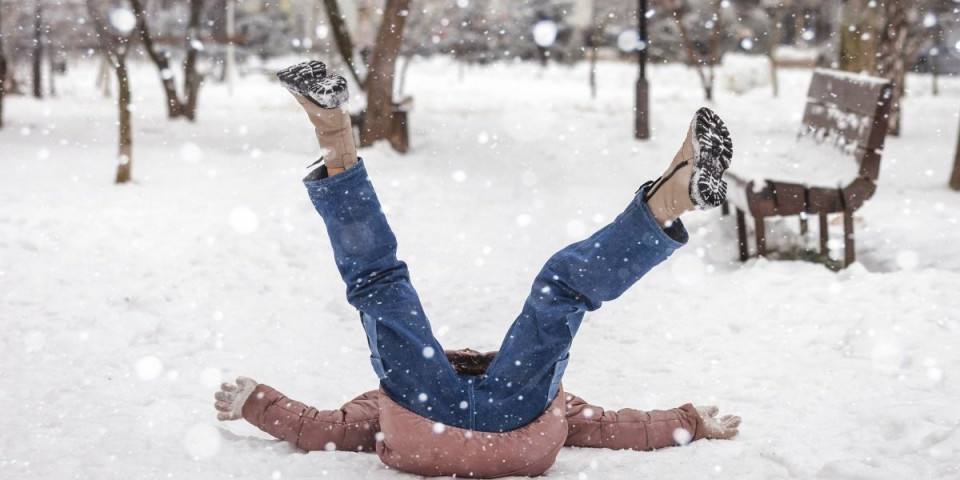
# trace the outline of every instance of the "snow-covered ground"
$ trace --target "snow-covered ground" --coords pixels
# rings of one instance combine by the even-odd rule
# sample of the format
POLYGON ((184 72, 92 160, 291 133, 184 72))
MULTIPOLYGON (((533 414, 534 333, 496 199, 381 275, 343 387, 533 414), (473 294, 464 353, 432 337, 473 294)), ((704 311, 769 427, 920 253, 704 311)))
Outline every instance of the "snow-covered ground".
MULTIPOLYGON (((94 89, 94 65, 75 69, 54 100, 8 97, 6 127, 0 131, 0 406, 0 478, 406 478, 384 468, 374 454, 300 453, 241 422, 217 423, 211 397, 220 381, 245 374, 320 408, 331 408, 376 385, 360 324, 345 300, 322 226, 299 183, 317 154, 312 132, 295 102, 268 77, 247 77, 231 97, 222 84, 204 87, 197 125, 165 120, 157 80, 147 64, 135 67, 135 183, 114 186, 115 106, 94 89)), ((838 273, 808 262, 737 261, 733 224, 715 212, 689 214, 690 243, 620 299, 589 315, 574 345, 565 388, 605 407, 669 408, 690 401, 744 416, 740 437, 651 452, 564 449, 549 478, 811 478, 861 479, 960 478, 960 224, 960 193, 946 189, 957 133, 960 80, 944 80, 940 97, 931 96, 927 77, 910 77, 902 137, 888 140, 877 195, 857 215, 858 264, 838 273)), ((446 346, 494 350, 522 303, 533 275, 552 252, 616 216, 642 182, 659 174, 678 146, 692 112, 703 103, 695 72, 676 65, 651 68, 653 139, 632 140, 633 65, 601 63, 598 99, 590 99, 585 67, 496 66, 459 68, 442 59, 412 65, 406 84, 416 103, 411 115, 412 152, 402 157, 382 145, 362 151, 440 341, 446 346)), ((761 156, 794 143, 810 71, 782 71, 779 99, 762 82, 725 89, 745 64, 739 60, 736 71, 726 70, 712 107, 725 118, 735 140, 735 157, 761 156)), ((793 221, 769 227, 775 244, 779 233, 794 228, 793 221)))

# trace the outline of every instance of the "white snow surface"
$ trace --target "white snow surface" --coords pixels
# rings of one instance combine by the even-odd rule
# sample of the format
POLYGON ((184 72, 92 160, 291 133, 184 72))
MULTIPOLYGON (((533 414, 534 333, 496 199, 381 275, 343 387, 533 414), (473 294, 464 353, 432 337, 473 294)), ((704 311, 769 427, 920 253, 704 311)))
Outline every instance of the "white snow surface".
MULTIPOLYGON (((376 385, 359 319, 346 302, 325 232, 299 181, 318 154, 308 121, 284 89, 266 76, 246 76, 231 98, 223 85, 205 85, 197 124, 166 120, 156 74, 148 64, 134 64, 135 128, 134 183, 115 186, 116 106, 93 88, 96 65, 74 68, 53 100, 7 97, 6 127, 0 131, 0 315, 4 334, 0 339, 0 475, 4 478, 410 478, 382 466, 375 455, 338 452, 301 453, 242 422, 217 422, 212 398, 219 382, 247 375, 319 408, 333 408, 376 385)), ((573 347, 565 388, 603 407, 670 408, 684 403, 711 404, 744 417, 739 437, 650 452, 564 449, 547 476, 562 479, 701 478, 761 479, 784 478, 871 479, 960 478, 960 336, 960 193, 946 188, 957 136, 960 81, 943 78, 940 97, 931 96, 928 77, 909 77, 902 137, 889 139, 877 193, 856 215, 858 263, 840 273, 799 261, 737 261, 733 222, 716 211, 691 213, 684 218, 692 240, 622 297, 587 316, 573 347)), ((459 68, 447 59, 415 62, 405 85, 416 101, 410 116, 412 149, 405 157, 380 144, 362 152, 440 342, 448 348, 496 349, 528 291, 532 277, 553 251, 585 236, 618 214, 642 182, 656 177, 671 159, 696 108, 704 104, 695 72, 679 65, 650 68, 652 140, 632 139, 635 66, 601 62, 598 99, 590 99, 586 67, 507 65, 459 68)), ((811 71, 783 70, 779 99, 764 86, 739 95, 720 89, 710 106, 725 119, 734 139, 735 157, 793 145, 811 71)), ((817 240, 795 240, 796 218, 770 224, 769 238, 781 246, 817 240)), ((840 244, 840 226, 834 226, 832 244, 840 244)))

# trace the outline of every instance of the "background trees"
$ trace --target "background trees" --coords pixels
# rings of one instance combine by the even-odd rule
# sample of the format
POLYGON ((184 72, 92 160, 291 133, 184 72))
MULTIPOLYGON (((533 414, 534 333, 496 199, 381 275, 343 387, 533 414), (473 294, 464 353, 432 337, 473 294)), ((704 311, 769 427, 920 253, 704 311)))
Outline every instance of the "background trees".
MULTIPOLYGON (((314 57, 345 68, 365 98, 355 104, 365 105, 360 143, 365 146, 390 137, 396 125, 396 105, 403 100, 403 70, 418 58, 442 54, 458 61, 461 75, 468 71, 462 65, 501 62, 575 63, 589 58, 634 61, 636 50, 637 3, 612 0, 530 0, 525 2, 464 0, 112 0, 0 0, 0 99, 0 125, 10 122, 9 96, 26 94, 41 98, 56 94, 55 79, 74 75, 68 66, 92 58, 104 58, 104 72, 114 78, 131 63, 150 62, 162 89, 166 116, 194 121, 201 115, 199 98, 204 84, 225 79, 228 46, 235 46, 240 74, 269 74, 272 59, 314 57), (227 32, 227 5, 236 6, 236 33, 227 32), (134 21, 130 32, 118 30, 111 16, 134 21), (94 21, 87 4, 95 7, 99 24, 94 21), (115 37, 104 39, 102 26, 115 37)), ((954 0, 649 0, 648 41, 643 47, 651 64, 686 61, 700 80, 705 99, 714 98, 716 70, 728 52, 767 55, 771 68, 770 84, 777 93, 776 66, 793 61, 786 54, 800 52, 818 65, 886 76, 897 86, 890 131, 899 131, 903 116, 899 109, 899 95, 904 94, 907 71, 930 73, 933 91, 938 92, 937 75, 960 69, 958 13, 954 0)), ((131 90, 129 77, 122 88, 117 79, 103 83, 111 95, 131 90)))

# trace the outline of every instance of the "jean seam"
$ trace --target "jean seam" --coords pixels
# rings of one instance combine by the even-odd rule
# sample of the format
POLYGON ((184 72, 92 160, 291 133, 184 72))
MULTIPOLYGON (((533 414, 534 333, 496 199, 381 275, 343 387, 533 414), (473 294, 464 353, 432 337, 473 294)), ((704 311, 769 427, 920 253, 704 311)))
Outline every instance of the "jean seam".
POLYGON ((476 411, 475 395, 474 394, 475 382, 471 381, 468 385, 469 385, 468 391, 469 405, 469 416, 470 420, 469 425, 471 430, 475 429, 476 425, 475 423, 476 411))

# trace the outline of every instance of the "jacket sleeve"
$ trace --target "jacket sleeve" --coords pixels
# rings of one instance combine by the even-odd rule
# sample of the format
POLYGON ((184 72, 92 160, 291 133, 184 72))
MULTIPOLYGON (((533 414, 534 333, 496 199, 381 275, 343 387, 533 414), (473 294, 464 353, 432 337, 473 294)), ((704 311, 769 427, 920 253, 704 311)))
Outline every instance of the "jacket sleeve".
POLYGON ((655 410, 650 412, 627 408, 616 411, 610 411, 588 403, 571 393, 566 393, 567 405, 568 436, 565 445, 570 446, 617 449, 650 450, 680 445, 675 438, 683 440, 694 441, 703 438, 704 432, 702 419, 691 404, 664 411, 655 410), (676 438, 674 432, 681 427, 690 435, 679 431, 676 438))
POLYGON ((242 407, 242 416, 250 423, 274 437, 289 442, 306 451, 327 450, 359 451, 370 452, 375 451, 375 436, 379 429, 378 391, 373 391, 362 394, 344 405, 338 410, 319 410, 288 398, 269 386, 260 383, 242 407))

